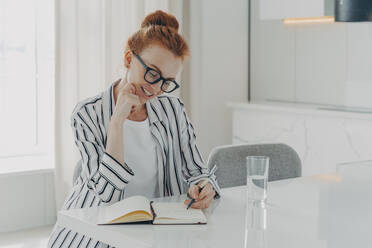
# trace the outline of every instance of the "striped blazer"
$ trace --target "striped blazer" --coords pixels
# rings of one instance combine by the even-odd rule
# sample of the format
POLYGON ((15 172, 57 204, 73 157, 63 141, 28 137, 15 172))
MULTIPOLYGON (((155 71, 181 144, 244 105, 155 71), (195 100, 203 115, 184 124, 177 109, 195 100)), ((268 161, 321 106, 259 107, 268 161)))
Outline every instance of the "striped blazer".
MULTIPOLYGON (((62 208, 64 210, 75 208, 82 208, 103 205, 109 205, 125 198, 125 188, 132 178, 136 176, 136 172, 131 169, 131 165, 122 164, 105 151, 109 124, 115 105, 113 94, 114 85, 121 80, 112 83, 107 90, 96 96, 85 100, 77 104, 71 116, 71 124, 76 144, 81 155, 82 163, 82 172, 74 184, 72 190, 66 199, 62 208)), ((196 144, 196 136, 192 125, 185 111, 184 105, 180 99, 174 96, 162 95, 146 101, 146 105, 151 133, 155 142, 158 173, 158 182, 160 197, 176 195, 187 193, 189 186, 204 179, 208 179, 216 192, 215 198, 220 198, 220 190, 213 172, 205 164, 196 144)), ((110 247, 98 241, 62 227, 57 222, 49 240, 49 247, 110 247)))

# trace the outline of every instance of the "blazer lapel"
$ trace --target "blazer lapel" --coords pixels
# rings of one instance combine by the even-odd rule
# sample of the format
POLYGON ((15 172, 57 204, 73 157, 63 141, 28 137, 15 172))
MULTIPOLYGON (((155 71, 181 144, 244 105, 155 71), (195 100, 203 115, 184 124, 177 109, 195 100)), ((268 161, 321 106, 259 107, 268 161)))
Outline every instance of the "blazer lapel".
POLYGON ((168 144, 165 144, 167 141, 166 137, 162 137, 162 135, 160 131, 163 127, 162 123, 163 117, 159 110, 159 101, 156 97, 146 102, 146 107, 150 125, 150 130, 154 139, 156 148, 157 161, 158 169, 158 176, 159 192, 161 196, 168 196, 169 194, 166 186, 168 178, 167 179, 166 156, 166 149, 168 146, 168 144))
POLYGON ((103 92, 102 97, 102 103, 103 121, 105 129, 105 135, 104 146, 106 147, 107 142, 107 138, 108 130, 112 114, 113 114, 114 109, 115 105, 114 96, 114 87, 116 84, 116 83, 120 82, 120 79, 110 85, 110 86, 107 90, 103 92))

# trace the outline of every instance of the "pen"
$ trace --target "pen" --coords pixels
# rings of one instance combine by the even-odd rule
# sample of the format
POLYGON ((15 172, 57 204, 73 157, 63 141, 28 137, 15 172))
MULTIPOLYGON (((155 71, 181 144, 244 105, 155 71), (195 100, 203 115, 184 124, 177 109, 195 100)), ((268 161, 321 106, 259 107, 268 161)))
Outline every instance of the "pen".
MULTIPOLYGON (((199 193, 201 192, 204 187, 208 182, 208 180, 204 180, 199 186, 199 193)), ((189 209, 191 205, 195 202, 195 199, 190 196, 188 192, 187 194, 190 199, 191 197, 191 200, 187 207, 187 209, 189 209)))

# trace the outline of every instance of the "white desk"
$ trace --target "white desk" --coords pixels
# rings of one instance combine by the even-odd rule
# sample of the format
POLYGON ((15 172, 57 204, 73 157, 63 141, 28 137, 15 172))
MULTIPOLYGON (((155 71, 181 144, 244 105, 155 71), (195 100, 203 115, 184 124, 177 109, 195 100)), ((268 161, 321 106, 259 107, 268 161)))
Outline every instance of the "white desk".
MULTIPOLYGON (((60 212, 58 216, 59 224, 100 240, 111 245, 118 247, 207 248, 211 247, 216 248, 220 247, 237 248, 244 247, 247 239, 247 247, 271 247, 280 248, 299 247, 303 248, 328 247, 372 247, 372 166, 358 166, 344 170, 338 174, 326 174, 317 176, 278 181, 269 183, 268 202, 266 209, 248 208, 248 214, 246 219, 245 188, 241 187, 222 189, 222 197, 206 212, 208 219, 208 225, 179 225, 175 226, 133 225, 98 226, 94 224, 99 208, 81 209, 60 212)), ((174 201, 183 200, 184 196, 162 199, 174 201)))

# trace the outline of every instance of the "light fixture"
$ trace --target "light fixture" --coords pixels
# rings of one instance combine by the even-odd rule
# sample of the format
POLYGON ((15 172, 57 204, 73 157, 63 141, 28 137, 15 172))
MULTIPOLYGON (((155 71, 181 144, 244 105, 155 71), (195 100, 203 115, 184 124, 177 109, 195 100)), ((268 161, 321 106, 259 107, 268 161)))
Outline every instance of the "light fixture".
POLYGON ((336 0, 335 3, 335 20, 338 22, 361 22, 372 21, 372 1, 370 0, 336 0))
POLYGON ((320 17, 310 17, 292 18, 287 18, 283 19, 283 23, 286 24, 301 24, 320 23, 331 23, 335 22, 335 18, 332 16, 322 16, 320 17))

